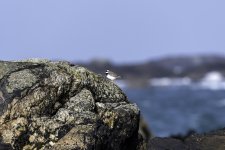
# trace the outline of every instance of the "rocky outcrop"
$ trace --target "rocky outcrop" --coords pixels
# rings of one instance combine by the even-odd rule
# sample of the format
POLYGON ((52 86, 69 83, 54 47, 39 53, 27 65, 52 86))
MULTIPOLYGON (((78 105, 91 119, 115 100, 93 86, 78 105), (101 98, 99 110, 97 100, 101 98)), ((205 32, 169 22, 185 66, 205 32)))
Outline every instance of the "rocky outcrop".
POLYGON ((203 134, 192 133, 186 136, 176 136, 165 138, 161 138, 157 137, 150 139, 149 146, 149 150, 224 150, 225 148, 225 129, 220 129, 222 130, 218 130, 211 132, 203 134))
POLYGON ((140 113, 138 107, 134 104, 130 103, 125 95, 118 86, 111 81, 82 67, 72 65, 65 62, 52 62, 45 60, 25 60, 27 61, 9 62, 0 61, 0 142, 0 146, 10 146, 14 149, 45 149, 68 150, 72 149, 87 150, 91 149, 106 150, 126 150, 145 149, 146 147, 141 135, 137 133, 140 113))

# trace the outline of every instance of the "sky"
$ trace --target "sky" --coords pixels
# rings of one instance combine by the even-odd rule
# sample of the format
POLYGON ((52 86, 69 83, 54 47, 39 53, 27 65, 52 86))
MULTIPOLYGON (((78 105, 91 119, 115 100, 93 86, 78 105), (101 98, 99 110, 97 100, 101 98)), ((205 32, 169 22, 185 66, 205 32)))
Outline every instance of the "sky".
POLYGON ((170 55, 188 55, 211 54, 225 55, 225 21, 224 17, 225 13, 225 0, 157 0, 68 0, 64 1, 60 0, 40 0, 36 1, 26 0, 2 0, 0 3, 0 60, 14 60, 32 58, 37 58, 60 59, 71 61, 89 61, 95 58, 108 59, 118 63, 143 61, 170 55))

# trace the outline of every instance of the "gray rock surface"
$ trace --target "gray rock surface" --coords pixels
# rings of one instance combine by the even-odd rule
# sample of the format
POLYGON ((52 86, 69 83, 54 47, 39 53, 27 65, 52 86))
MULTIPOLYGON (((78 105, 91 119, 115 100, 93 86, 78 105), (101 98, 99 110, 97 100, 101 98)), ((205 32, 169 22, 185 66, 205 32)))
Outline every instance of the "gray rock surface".
POLYGON ((140 117, 140 113, 138 107, 134 104, 130 103, 125 95, 118 86, 111 81, 82 67, 72 65, 66 62, 51 62, 47 60, 40 60, 30 60, 14 62, 10 62, 0 61, 0 142, 3 146, 10 145, 14 149, 44 149, 69 150, 73 149, 86 150, 92 149, 103 150, 124 150, 147 149, 142 137, 138 132, 138 125, 140 117))

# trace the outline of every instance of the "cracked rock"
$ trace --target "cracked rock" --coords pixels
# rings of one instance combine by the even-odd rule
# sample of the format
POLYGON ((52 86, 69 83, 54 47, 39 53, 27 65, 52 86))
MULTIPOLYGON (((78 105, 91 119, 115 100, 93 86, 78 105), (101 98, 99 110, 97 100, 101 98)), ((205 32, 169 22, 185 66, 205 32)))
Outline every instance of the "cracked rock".
POLYGON ((72 65, 67 62, 53 62, 45 60, 36 60, 31 60, 12 62, 8 62, 0 61, 0 146, 19 150, 38 149, 47 150, 45 149, 66 150, 78 149, 81 150, 130 150, 143 149, 143 141, 141 137, 138 133, 138 129, 140 113, 136 105, 129 102, 126 96, 118 86, 111 81, 82 67, 72 65))

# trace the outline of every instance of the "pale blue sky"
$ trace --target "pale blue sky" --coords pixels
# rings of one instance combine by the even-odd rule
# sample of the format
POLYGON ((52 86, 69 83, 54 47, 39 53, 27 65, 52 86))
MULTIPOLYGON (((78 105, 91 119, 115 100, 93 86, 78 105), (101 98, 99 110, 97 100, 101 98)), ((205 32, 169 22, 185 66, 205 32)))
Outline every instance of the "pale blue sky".
POLYGON ((208 53, 225 54, 225 0, 119 0, 40 0, 36 1, 26 0, 2 0, 0 3, 0 59, 6 60, 30 58, 37 57, 54 59, 79 60, 86 61, 95 58, 106 58, 116 62, 123 62, 142 61, 163 56, 172 55, 191 54, 191 55, 208 53))

